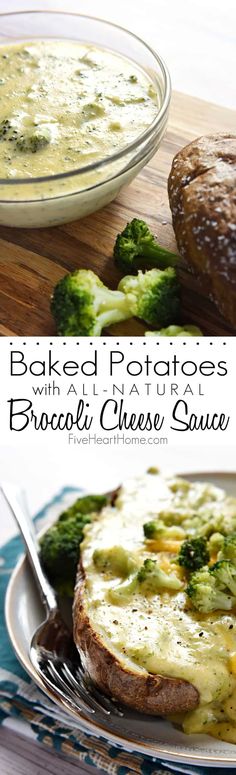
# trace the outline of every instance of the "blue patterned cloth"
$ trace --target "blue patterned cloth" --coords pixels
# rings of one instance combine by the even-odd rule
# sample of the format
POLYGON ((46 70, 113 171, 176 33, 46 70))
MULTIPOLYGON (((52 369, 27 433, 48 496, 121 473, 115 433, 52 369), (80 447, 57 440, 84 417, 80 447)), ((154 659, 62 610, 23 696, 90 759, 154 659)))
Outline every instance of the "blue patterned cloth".
MULTIPOLYGON (((82 761, 111 775, 127 775, 132 772, 141 775, 172 775, 176 772, 192 775, 209 775, 212 769, 173 764, 167 763, 147 757, 135 752, 128 753, 115 746, 111 746, 104 738, 98 738, 77 729, 70 729, 70 718, 60 711, 35 685, 21 666, 13 651, 5 625, 4 612, 4 603, 6 590, 9 578, 19 558, 22 554, 22 542, 20 536, 16 536, 0 549, 0 724, 5 725, 10 716, 19 723, 19 731, 26 728, 25 721, 29 725, 36 739, 58 752, 77 757, 78 761, 82 761)), ((41 527, 52 508, 61 511, 66 499, 78 496, 78 491, 73 488, 64 488, 36 517, 37 526, 41 527)), ((215 775, 222 775, 222 767, 214 768, 215 775)), ((229 775, 236 772, 234 767, 226 770, 229 775)))

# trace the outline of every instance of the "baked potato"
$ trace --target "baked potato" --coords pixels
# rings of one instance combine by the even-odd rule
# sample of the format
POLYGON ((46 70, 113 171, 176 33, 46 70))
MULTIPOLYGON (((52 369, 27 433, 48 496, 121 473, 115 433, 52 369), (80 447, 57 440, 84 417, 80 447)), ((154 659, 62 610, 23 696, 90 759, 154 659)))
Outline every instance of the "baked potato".
MULTIPOLYGON (((74 640, 85 668, 96 685, 104 692, 135 710, 147 714, 168 716, 174 713, 182 714, 181 719, 187 719, 185 731, 201 731, 202 725, 212 724, 212 717, 224 720, 224 703, 236 688, 236 679, 228 664, 236 648, 234 630, 236 619, 232 610, 220 611, 215 608, 198 610, 186 593, 190 572, 177 559, 187 536, 200 535, 205 547, 210 545, 216 531, 224 539, 224 532, 236 531, 236 499, 227 498, 224 491, 206 483, 191 483, 182 479, 167 477, 152 472, 121 487, 113 506, 109 505, 90 524, 85 527, 74 597, 73 612, 74 640), (158 537, 151 538, 150 527, 157 524, 158 537), (145 573, 154 567, 154 582, 158 587, 150 586, 153 576, 145 573)), ((234 605, 234 599, 225 594, 226 610, 234 605)), ((191 555, 188 568, 194 568, 191 555)), ((207 563, 206 549, 202 561, 207 563)), ((216 552, 214 541, 211 552, 216 552)))
POLYGON ((182 679, 174 679, 158 675, 154 675, 137 669, 133 663, 128 664, 122 657, 122 652, 118 655, 111 650, 109 641, 96 630, 86 604, 86 573, 82 566, 78 574, 73 613, 74 623, 74 639, 81 655, 83 663, 92 680, 102 691, 133 709, 151 715, 167 715, 171 713, 190 710, 198 706, 199 694, 195 687, 182 679))

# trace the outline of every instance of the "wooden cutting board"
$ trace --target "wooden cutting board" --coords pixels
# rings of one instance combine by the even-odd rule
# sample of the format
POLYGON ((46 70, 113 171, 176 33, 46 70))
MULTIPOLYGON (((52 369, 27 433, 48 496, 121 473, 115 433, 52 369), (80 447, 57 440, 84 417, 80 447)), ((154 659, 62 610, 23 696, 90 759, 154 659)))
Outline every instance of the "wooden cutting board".
MULTIPOLYGON (((50 295, 55 284, 66 272, 81 267, 90 268, 97 272, 104 282, 115 288, 121 276, 113 264, 112 254, 115 237, 134 216, 145 219, 161 244, 172 250, 176 249, 167 194, 167 180, 173 156, 185 144, 200 135, 218 131, 235 131, 235 115, 233 111, 178 93, 174 93, 167 133, 156 155, 130 186, 122 190, 117 199, 104 209, 84 219, 63 226, 44 229, 12 229, 0 226, 0 335, 47 336, 55 334, 54 324, 50 314, 50 295)), ((221 318, 216 308, 209 301, 204 288, 200 288, 192 276, 186 270, 181 276, 183 295, 183 321, 198 324, 206 335, 232 335, 236 332, 221 318)), ((111 328, 108 333, 118 335, 142 335, 148 326, 138 321, 128 321, 111 328)))

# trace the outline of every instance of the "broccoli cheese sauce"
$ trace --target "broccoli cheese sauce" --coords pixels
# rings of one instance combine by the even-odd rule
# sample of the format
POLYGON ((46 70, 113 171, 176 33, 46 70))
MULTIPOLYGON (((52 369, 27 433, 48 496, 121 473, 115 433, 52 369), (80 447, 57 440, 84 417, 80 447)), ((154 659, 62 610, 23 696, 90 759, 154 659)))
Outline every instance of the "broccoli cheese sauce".
MULTIPOLYGON (((86 604, 95 627, 110 650, 119 656, 125 666, 131 666, 136 673, 148 672, 187 680, 197 688, 199 693, 199 708, 180 719, 186 732, 208 731, 232 742, 236 742, 236 618, 233 613, 216 611, 209 614, 202 614, 192 609, 184 590, 174 594, 164 590, 158 594, 147 595, 136 592, 119 604, 114 604, 108 591, 120 583, 122 579, 98 571, 93 561, 94 550, 120 545, 134 555, 139 568, 147 557, 158 558, 159 565, 167 572, 174 572, 170 561, 177 549, 174 545, 172 553, 150 551, 144 540, 143 523, 163 514, 168 515, 170 524, 174 514, 183 515, 196 526, 197 519, 206 524, 211 518, 219 531, 223 519, 225 524, 236 524, 236 499, 227 498, 224 491, 209 484, 193 483, 178 479, 164 478, 157 474, 147 474, 143 477, 130 481, 121 489, 115 508, 106 507, 95 521, 85 529, 85 536, 82 546, 82 559, 87 578, 86 604), (224 726, 228 729, 227 736, 224 726)), ((182 570, 175 564, 174 571, 183 579, 182 570)))
MULTIPOLYGON (((47 40, 0 47, 0 177, 9 179, 16 178, 35 178, 69 171, 100 160, 120 150, 137 138, 152 122, 157 113, 158 99, 151 81, 144 72, 127 59, 105 50, 88 45, 65 41, 47 40)), ((49 184, 45 182, 45 195, 49 189, 49 184)))

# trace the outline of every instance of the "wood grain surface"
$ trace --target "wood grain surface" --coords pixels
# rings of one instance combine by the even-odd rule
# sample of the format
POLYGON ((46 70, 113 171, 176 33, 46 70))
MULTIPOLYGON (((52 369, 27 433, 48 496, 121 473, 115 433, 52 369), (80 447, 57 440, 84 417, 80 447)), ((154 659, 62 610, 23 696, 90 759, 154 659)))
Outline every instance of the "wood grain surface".
MULTIPOLYGON (((116 235, 133 216, 144 218, 157 236, 160 243, 172 250, 176 249, 167 194, 167 180, 173 156, 185 144, 200 135, 218 131, 235 131, 235 112, 176 92, 173 96, 167 133, 157 154, 138 176, 131 185, 123 189, 116 200, 102 210, 82 220, 58 227, 43 229, 13 229, 0 226, 0 335, 37 336, 56 335, 50 312, 50 295, 55 284, 66 272, 81 267, 90 268, 97 272, 104 282, 115 288, 120 278, 112 260, 112 251, 116 235)), ((235 335, 235 331, 220 316, 216 308, 207 298, 207 293, 187 271, 181 270, 182 296, 182 321, 194 323, 202 327, 204 334, 212 336, 219 335, 226 336, 235 335)), ((147 327, 138 321, 129 321, 112 327, 109 331, 109 335, 142 335, 147 327)))
POLYGON ((22 732, 22 736, 11 730, 1 726, 0 733, 0 771, 1 775, 59 775, 90 775, 104 775, 104 771, 88 765, 84 762, 80 762, 77 757, 73 758, 65 756, 61 753, 58 755, 55 750, 51 750, 45 745, 40 744, 34 739, 27 739, 22 732))

